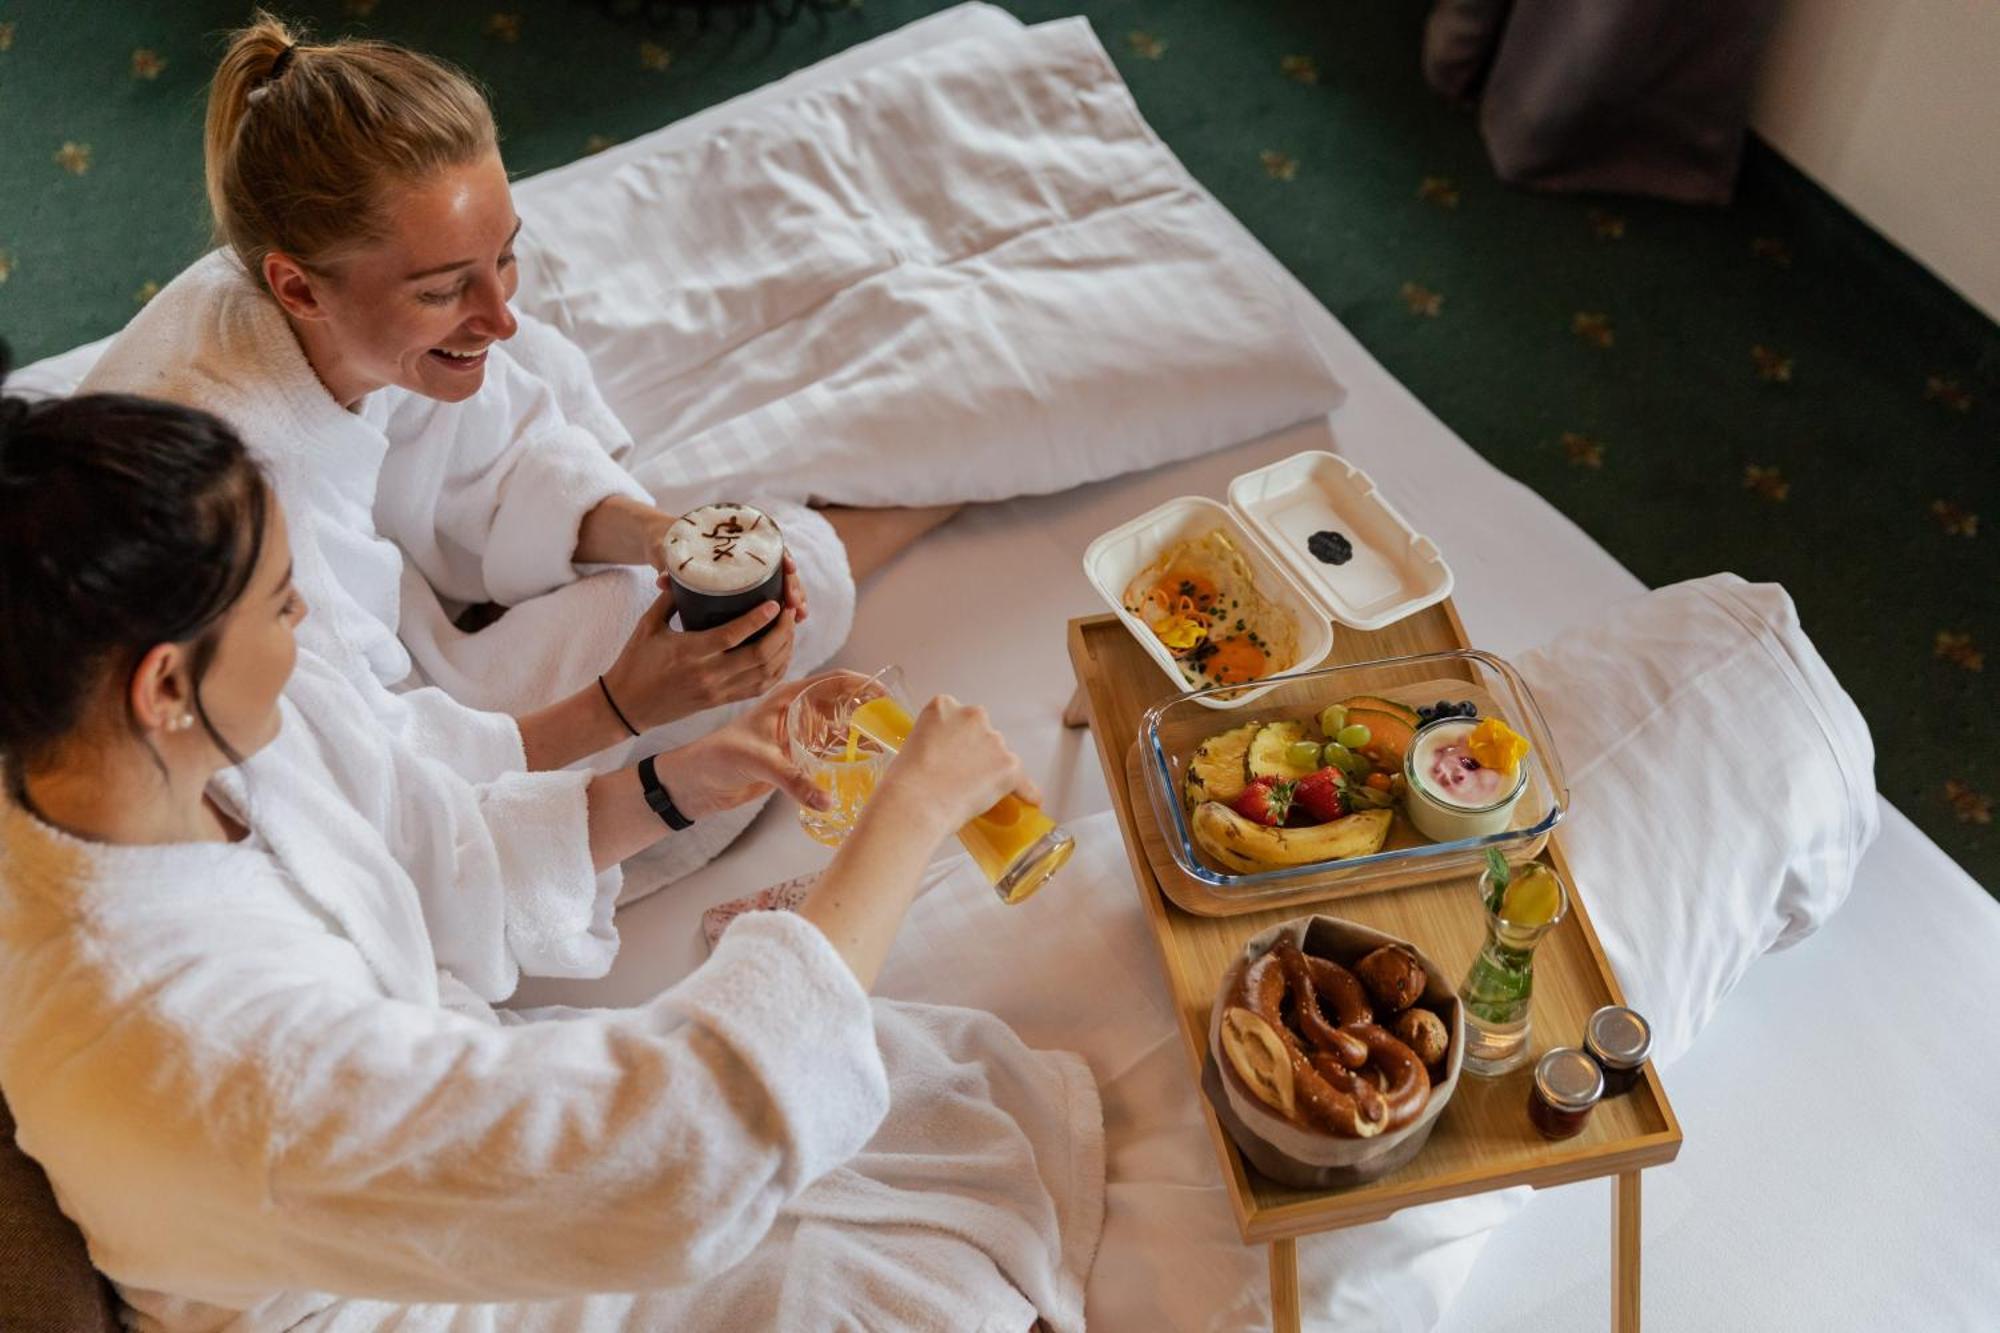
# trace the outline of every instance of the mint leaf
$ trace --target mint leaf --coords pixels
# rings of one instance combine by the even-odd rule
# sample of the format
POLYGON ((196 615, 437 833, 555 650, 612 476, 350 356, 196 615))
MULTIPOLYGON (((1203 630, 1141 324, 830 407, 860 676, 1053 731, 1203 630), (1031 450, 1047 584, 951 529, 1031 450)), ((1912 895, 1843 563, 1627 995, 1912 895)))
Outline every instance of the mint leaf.
POLYGON ((1489 847, 1485 854, 1491 884, 1486 904, 1489 911, 1497 915, 1500 911, 1506 889, 1511 881, 1511 870, 1503 855, 1497 847, 1489 847))

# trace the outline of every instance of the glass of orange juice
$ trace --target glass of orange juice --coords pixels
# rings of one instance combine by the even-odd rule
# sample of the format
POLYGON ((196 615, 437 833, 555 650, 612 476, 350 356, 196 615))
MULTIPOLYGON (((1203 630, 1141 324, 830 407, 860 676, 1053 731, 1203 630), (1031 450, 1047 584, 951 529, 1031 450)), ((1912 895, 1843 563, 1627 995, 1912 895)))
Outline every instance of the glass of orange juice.
MULTIPOLYGON (((1036 891, 1073 855, 1074 839, 1038 807, 1009 795, 959 830, 958 839, 1006 904, 1020 903, 1036 891)), ((915 726, 901 669, 891 666, 877 673, 855 692, 855 705, 849 717, 850 732, 892 754, 900 750, 915 726)))
POLYGON ((823 811, 800 805, 798 815, 803 832, 820 844, 837 848, 852 831, 864 805, 893 754, 849 725, 856 707, 875 689, 867 677, 839 673, 814 682, 801 691, 788 707, 785 720, 787 744, 794 763, 816 786, 834 796, 833 804, 823 811))

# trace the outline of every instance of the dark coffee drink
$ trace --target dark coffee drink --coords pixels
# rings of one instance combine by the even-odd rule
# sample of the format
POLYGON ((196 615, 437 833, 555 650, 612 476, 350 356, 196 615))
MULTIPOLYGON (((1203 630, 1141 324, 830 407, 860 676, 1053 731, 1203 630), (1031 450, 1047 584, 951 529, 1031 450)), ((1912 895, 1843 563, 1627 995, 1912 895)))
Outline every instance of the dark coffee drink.
MULTIPOLYGON (((723 501, 703 506, 680 517, 670 528, 667 539, 668 573, 683 630, 701 631, 729 621, 767 601, 784 602, 784 543, 775 521, 755 507, 723 501)), ((751 639, 758 638, 775 626, 775 620, 751 639)))

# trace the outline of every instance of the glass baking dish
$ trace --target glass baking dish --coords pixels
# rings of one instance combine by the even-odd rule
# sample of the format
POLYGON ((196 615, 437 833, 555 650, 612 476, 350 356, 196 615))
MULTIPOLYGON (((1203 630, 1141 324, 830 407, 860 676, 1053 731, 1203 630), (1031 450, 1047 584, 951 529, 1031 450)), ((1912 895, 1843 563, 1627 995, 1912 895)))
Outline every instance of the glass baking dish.
POLYGON ((1480 872, 1488 847, 1497 847, 1513 861, 1536 855, 1567 812, 1568 795, 1563 767, 1541 711, 1521 676, 1504 659, 1479 650, 1464 649, 1328 667, 1274 678, 1270 693, 1234 714, 1219 714, 1200 701, 1206 690, 1181 694, 1157 704, 1143 715, 1139 735, 1140 767, 1162 839, 1177 868, 1223 897, 1253 901, 1262 896, 1295 899, 1301 890, 1325 887, 1333 896, 1367 886, 1387 888, 1480 872), (1365 856, 1236 874, 1204 854, 1194 842, 1190 809, 1183 795, 1189 761, 1203 740, 1246 723, 1316 719, 1321 708, 1366 693, 1414 707, 1471 699, 1483 716, 1497 716, 1530 742, 1525 788, 1504 830, 1437 843, 1417 832, 1399 800, 1389 837, 1381 850, 1365 856))

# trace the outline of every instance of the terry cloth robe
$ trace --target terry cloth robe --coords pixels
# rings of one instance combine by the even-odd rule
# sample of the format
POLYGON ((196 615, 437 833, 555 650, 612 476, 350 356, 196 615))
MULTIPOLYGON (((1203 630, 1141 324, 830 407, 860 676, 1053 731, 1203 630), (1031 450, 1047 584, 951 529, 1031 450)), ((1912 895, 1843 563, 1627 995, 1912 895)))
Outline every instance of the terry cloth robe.
MULTIPOLYGON (((631 444, 595 389, 583 354, 552 328, 525 320, 521 344, 533 371, 501 343, 491 347, 481 391, 453 405, 387 387, 369 395, 350 413, 321 386, 281 311, 230 252, 216 250, 176 277, 115 338, 79 390, 141 393, 209 410, 235 427, 268 468, 291 525, 298 585, 315 612, 301 626, 301 645, 346 672, 395 731, 476 781, 524 765, 517 728, 506 715, 530 711, 586 686, 610 665, 657 594, 652 568, 609 567, 584 576, 571 560, 582 518, 609 495, 648 499, 610 454, 631 444), (491 600, 512 609, 476 635, 460 633, 450 622, 458 607, 491 600)), ((766 500, 807 585, 811 614, 800 630, 791 668, 800 675, 825 661, 847 636, 855 593, 842 545, 825 519, 805 507, 766 500)), ((761 808, 754 803, 711 820, 627 869, 627 899, 676 879, 723 849, 761 808)), ((696 714, 594 758, 601 771, 703 735, 748 704, 696 714)))
POLYGON ((989 1329, 1023 1333, 1038 1316, 1060 1331, 1082 1328, 1082 1291, 1102 1217, 1103 1157, 1095 1085, 1076 1056, 1032 1052, 990 1014, 870 1000, 817 930, 792 914, 762 913, 736 922, 706 966, 640 1009, 501 1014, 491 1009, 521 971, 579 974, 604 968, 613 944, 589 868, 582 773, 515 774, 478 788, 380 734, 370 750, 331 712, 358 705, 337 675, 313 665, 288 689, 281 737, 214 788, 252 831, 242 843, 117 848, 76 841, 10 805, 0 816, 0 1081, 28 1151, 145 1330, 346 1330, 989 1329))

